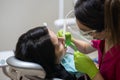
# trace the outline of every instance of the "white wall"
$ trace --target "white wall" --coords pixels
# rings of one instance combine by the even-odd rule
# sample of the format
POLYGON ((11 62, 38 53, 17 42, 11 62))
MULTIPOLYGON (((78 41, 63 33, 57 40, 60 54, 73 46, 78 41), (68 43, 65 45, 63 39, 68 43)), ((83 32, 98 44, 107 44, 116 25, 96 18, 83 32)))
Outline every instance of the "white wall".
MULTIPOLYGON (((15 48, 15 45, 19 36, 24 32, 33 27, 39 26, 42 25, 43 22, 47 22, 50 28, 51 29, 55 31, 56 31, 56 29, 54 25, 54 19, 55 21, 58 17, 58 8, 59 10, 58 4, 59 0, 0 0, 0 51, 9 50, 11 50, 15 48)), ((65 4, 64 6, 65 8, 65 14, 70 10, 72 9, 73 5, 73 0, 64 0, 65 4)))

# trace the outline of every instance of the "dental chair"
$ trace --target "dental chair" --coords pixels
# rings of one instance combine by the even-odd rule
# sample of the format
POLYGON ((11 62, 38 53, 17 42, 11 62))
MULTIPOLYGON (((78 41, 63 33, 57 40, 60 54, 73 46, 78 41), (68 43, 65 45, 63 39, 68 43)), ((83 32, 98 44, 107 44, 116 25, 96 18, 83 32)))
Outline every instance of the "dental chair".
MULTIPOLYGON (((8 65, 8 71, 7 69, 6 73, 8 76, 8 78, 9 76, 11 80, 48 80, 50 79, 45 79, 46 73, 42 66, 39 65, 35 63, 22 61, 15 58, 15 56, 10 56, 12 57, 9 57, 6 61, 8 65)), ((63 79, 54 78, 51 80, 61 80, 63 79)))
POLYGON ((25 62, 17 59, 13 56, 9 57, 6 61, 8 65, 9 68, 7 74, 8 72, 9 77, 13 80, 44 80, 46 75, 46 74, 43 68, 41 68, 43 67, 39 65, 31 62, 25 62))
POLYGON ((11 79, 9 80, 62 80, 64 79, 55 78, 51 79, 47 79, 45 78, 46 74, 45 69, 44 71, 43 67, 38 64, 30 62, 27 62, 19 60, 16 58, 15 59, 14 52, 15 51, 4 51, 0 52, 0 67, 5 75, 11 79))

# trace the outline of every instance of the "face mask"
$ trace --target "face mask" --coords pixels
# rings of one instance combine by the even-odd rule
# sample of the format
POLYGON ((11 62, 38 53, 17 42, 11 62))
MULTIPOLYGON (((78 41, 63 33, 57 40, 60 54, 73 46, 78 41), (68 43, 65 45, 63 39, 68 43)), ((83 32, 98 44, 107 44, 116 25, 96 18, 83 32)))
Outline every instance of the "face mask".
POLYGON ((80 30, 80 32, 83 38, 89 41, 94 40, 104 40, 105 38, 106 37, 99 38, 95 38, 90 34, 96 33, 97 35, 96 30, 92 30, 84 32, 85 31, 80 30))

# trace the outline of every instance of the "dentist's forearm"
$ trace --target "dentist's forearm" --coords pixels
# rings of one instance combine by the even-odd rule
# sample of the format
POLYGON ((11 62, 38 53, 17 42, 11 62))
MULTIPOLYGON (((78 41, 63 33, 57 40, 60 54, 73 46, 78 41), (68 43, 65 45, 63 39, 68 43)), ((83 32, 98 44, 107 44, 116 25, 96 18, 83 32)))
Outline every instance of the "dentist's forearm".
POLYGON ((95 51, 95 49, 91 46, 92 45, 84 41, 73 38, 72 37, 72 42, 75 44, 79 51, 85 53, 89 53, 95 51))

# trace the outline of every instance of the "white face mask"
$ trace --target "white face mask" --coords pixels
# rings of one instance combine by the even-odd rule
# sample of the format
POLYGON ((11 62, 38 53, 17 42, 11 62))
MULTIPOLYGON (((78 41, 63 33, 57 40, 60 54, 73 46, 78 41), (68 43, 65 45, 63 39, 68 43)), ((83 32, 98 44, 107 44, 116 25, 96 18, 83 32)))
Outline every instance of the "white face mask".
MULTIPOLYGON (((103 36, 99 38, 94 38, 95 36, 94 37, 90 34, 94 34, 92 33, 97 34, 96 31, 96 30, 85 31, 79 30, 84 39, 89 40, 87 41, 96 40, 94 39, 99 40, 104 40, 106 38, 103 36)), ((98 36, 97 35, 97 37, 98 37, 98 36)))

